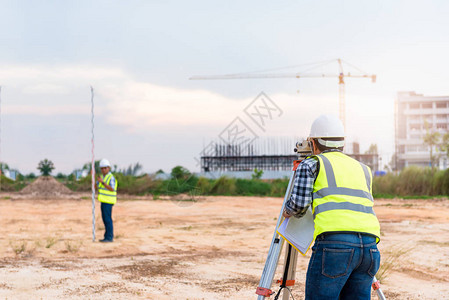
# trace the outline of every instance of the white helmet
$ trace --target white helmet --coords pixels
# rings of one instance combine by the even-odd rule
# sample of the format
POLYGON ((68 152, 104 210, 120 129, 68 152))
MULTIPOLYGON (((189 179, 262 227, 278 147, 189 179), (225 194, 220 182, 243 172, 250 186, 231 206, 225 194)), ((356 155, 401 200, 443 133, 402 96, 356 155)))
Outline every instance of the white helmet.
POLYGON ((109 167, 111 166, 109 161, 106 159, 102 159, 99 164, 99 166, 100 168, 109 167))
POLYGON ((329 147, 340 147, 344 146, 344 141, 326 141, 320 138, 344 138, 345 136, 344 127, 340 119, 333 115, 321 115, 313 122, 309 136, 309 138, 318 138, 318 142, 323 145, 329 147))

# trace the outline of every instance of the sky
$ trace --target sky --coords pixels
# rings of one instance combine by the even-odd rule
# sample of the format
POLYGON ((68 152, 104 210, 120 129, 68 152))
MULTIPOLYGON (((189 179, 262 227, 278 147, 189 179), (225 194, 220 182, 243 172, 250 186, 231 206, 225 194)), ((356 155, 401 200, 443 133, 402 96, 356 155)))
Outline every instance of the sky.
MULTIPOLYGON (((94 89, 94 135, 96 159, 107 158, 121 169, 139 161, 146 173, 162 169, 168 173, 175 165, 182 165, 193 171, 199 171, 196 158, 210 141, 219 139, 224 130, 239 117, 259 139, 306 137, 315 118, 324 113, 338 114, 338 82, 336 78, 208 80, 188 80, 192 75, 217 75, 269 70, 290 66, 298 67, 268 73, 301 72, 306 69, 305 64, 340 58, 370 74, 377 74, 377 82, 373 84, 368 79, 346 78, 346 130, 348 141, 359 141, 362 153, 372 144, 377 144, 384 163, 389 162, 394 150, 394 102, 398 91, 411 91, 430 96, 449 95, 447 79, 449 44, 449 3, 445 1, 134 1, 0 1, 0 69, 1 105, 0 160, 23 173, 36 172, 37 163, 44 158, 52 159, 56 168, 54 173, 69 173, 91 160, 91 85, 94 89), (262 128, 250 120, 245 110, 263 92, 279 109, 270 121, 262 128)), ((338 66, 335 61, 317 70, 327 74, 338 74, 338 66)), ((345 71, 355 74, 357 70, 346 66, 345 71)))

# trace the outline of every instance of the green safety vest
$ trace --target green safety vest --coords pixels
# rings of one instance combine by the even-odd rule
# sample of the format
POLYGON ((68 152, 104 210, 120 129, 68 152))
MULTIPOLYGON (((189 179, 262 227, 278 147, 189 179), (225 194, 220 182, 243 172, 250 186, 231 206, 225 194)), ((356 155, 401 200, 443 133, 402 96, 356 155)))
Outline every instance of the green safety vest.
MULTIPOLYGON (((115 186, 113 186, 114 190, 113 192, 109 190, 100 182, 98 186, 99 193, 98 197, 98 201, 103 203, 114 204, 116 203, 117 197, 117 180, 115 180, 115 186)), ((105 176, 102 175, 103 180, 106 184, 110 185, 110 182, 113 177, 112 173, 110 172, 105 176)))
POLYGON ((313 156, 319 160, 319 171, 313 189, 313 195, 312 210, 315 224, 314 239, 320 234, 326 232, 358 232, 371 234, 377 237, 377 243, 380 239, 380 226, 373 209, 372 182, 372 175, 369 167, 346 155, 340 152, 334 151, 313 156))

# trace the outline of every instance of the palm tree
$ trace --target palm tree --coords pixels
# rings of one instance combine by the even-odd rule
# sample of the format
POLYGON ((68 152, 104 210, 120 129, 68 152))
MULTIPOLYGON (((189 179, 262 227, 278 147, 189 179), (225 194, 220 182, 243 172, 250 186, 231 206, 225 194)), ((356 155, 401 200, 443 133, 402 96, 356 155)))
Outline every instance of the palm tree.
POLYGON ((445 152, 446 152, 446 156, 448 156, 449 158, 449 132, 447 132, 443 135, 442 139, 441 150, 445 152))
POLYGON ((0 162, 0 169, 3 173, 3 170, 9 170, 9 168, 8 164, 0 162))
POLYGON ((378 154, 378 151, 377 144, 371 144, 369 148, 365 153, 366 154, 378 154))
POLYGON ((433 152, 434 145, 435 146, 439 144, 440 136, 442 135, 438 132, 434 132, 436 131, 432 132, 427 132, 423 138, 423 142, 429 145, 430 149, 430 159, 431 167, 433 167, 435 163, 436 157, 434 157, 433 152))
POLYGON ((37 168, 41 173, 44 176, 49 176, 54 168, 55 168, 53 162, 47 159, 45 159, 40 161, 37 168))

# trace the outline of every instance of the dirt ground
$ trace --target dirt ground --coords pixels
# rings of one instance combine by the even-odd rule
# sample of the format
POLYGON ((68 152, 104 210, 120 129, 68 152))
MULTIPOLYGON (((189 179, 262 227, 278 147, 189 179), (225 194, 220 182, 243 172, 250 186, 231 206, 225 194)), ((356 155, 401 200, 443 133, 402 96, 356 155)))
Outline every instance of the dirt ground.
MULTIPOLYGON (((113 211, 115 242, 107 244, 92 241, 92 212, 90 196, 84 194, 81 200, 65 199, 42 200, 36 199, 14 199, 14 195, 1 194, 0 199, 0 299, 256 299, 255 291, 260 278, 282 201, 280 198, 244 197, 204 197, 195 202, 144 199, 132 200, 119 199, 113 211)), ((381 276, 382 287, 387 299, 449 299, 449 200, 390 200, 376 200, 375 211, 381 222, 382 239, 379 245, 385 274, 381 276)), ((293 289, 294 299, 303 299, 306 270, 310 254, 298 257, 297 282, 293 289)), ((96 226, 97 240, 101 238, 104 231, 97 202, 96 213, 96 226)))

